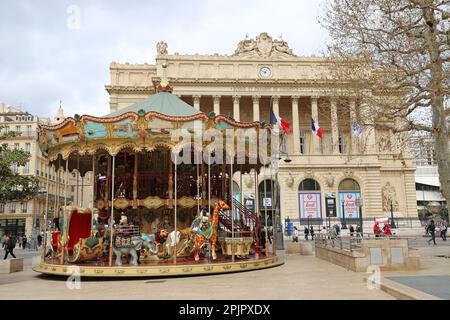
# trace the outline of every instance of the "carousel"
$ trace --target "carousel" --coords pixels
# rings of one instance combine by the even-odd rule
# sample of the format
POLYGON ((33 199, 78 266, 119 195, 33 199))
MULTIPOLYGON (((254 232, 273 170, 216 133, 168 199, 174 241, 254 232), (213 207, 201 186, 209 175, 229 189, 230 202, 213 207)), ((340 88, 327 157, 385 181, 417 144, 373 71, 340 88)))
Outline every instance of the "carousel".
MULTIPOLYGON (((276 255, 275 238, 272 245, 268 241, 267 215, 264 220, 257 214, 258 210, 244 205, 241 197, 236 197, 233 191, 237 173, 250 172, 256 173, 271 163, 263 163, 250 152, 251 148, 268 148, 248 139, 243 149, 238 147, 239 134, 232 134, 251 128, 258 134, 263 130, 272 130, 259 122, 238 122, 226 116, 200 112, 174 95, 169 84, 158 86, 155 94, 145 100, 103 117, 87 115, 70 117, 56 125, 39 127, 38 139, 40 147, 49 160, 47 164, 57 168, 58 178, 65 175, 61 190, 65 195, 58 205, 53 215, 48 214, 48 191, 44 222, 45 228, 41 262, 32 268, 38 273, 69 276, 76 274, 88 277, 133 277, 140 276, 159 277, 225 273, 254 270, 277 266, 284 263, 283 258, 276 255), (92 201, 86 206, 82 203, 68 203, 68 174, 84 175, 89 172, 93 176, 92 201), (223 146, 223 156, 220 160, 218 146, 223 146), (213 138, 204 139, 208 132, 213 132, 213 138)), ((254 196, 258 196, 258 181, 254 182, 254 196)))

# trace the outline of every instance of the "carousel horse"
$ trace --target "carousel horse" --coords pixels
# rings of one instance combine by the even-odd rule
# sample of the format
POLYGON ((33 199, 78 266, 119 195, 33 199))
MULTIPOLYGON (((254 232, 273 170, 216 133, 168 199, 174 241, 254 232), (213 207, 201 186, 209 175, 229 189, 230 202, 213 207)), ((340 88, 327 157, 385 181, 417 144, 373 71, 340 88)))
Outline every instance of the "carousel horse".
POLYGON ((166 255, 170 256, 174 254, 172 252, 175 245, 177 249, 177 250, 176 254, 179 255, 184 253, 189 246, 191 239, 192 231, 192 227, 188 227, 183 229, 175 231, 175 230, 169 233, 167 237, 167 239, 165 243, 165 251, 166 255), (179 246, 177 245, 181 242, 183 243, 179 246))
POLYGON ((217 232, 219 220, 219 212, 223 210, 228 210, 231 208, 223 201, 218 201, 215 206, 212 217, 212 221, 209 221, 209 218, 204 216, 198 218, 194 220, 193 224, 193 247, 192 251, 195 256, 195 261, 199 260, 200 251, 208 240, 211 248, 211 254, 214 261, 217 257, 215 252, 217 239, 217 232))

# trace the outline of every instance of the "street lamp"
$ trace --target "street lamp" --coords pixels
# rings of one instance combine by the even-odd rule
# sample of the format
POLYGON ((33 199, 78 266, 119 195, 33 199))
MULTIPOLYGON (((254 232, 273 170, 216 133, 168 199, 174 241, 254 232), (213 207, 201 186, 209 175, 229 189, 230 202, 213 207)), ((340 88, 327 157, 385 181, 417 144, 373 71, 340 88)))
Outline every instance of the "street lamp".
POLYGON ((361 197, 356 199, 356 205, 358 206, 359 210, 360 229, 361 235, 363 232, 363 224, 362 211, 363 203, 363 199, 361 197))
POLYGON ((345 206, 345 201, 343 198, 341 202, 342 204, 342 208, 343 220, 341 229, 347 229, 347 227, 345 217, 345 211, 344 204, 345 206))
POLYGON ((391 221, 390 225, 391 229, 396 228, 395 221, 394 223, 393 210, 393 203, 392 198, 390 202, 391 216, 391 221))

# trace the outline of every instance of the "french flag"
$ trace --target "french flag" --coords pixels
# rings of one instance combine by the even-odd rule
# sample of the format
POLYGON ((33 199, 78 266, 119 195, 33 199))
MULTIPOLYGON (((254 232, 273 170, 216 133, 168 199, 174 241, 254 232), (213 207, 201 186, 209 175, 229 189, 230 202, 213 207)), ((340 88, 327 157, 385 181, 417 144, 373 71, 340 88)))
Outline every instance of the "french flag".
POLYGON ((272 106, 270 108, 270 124, 272 125, 277 124, 284 129, 285 133, 288 134, 290 133, 290 125, 285 119, 280 117, 280 116, 275 114, 273 111, 272 106))
POLYGON ((322 139, 323 135, 323 131, 322 130, 319 126, 314 120, 313 118, 312 120, 312 132, 320 138, 322 139))

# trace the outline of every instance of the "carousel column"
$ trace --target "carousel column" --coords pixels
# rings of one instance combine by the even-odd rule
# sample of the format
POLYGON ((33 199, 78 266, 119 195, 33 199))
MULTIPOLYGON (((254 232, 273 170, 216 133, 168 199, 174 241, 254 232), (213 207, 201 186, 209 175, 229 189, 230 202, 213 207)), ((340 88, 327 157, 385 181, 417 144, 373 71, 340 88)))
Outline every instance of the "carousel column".
MULTIPOLYGON (((175 196, 174 203, 174 224, 175 236, 176 238, 177 226, 177 156, 175 153, 175 159, 174 168, 175 166, 174 175, 175 185, 174 192, 175 196)), ((175 241, 174 254, 173 261, 175 265, 177 262, 177 241, 175 241)))
POLYGON ((105 200, 108 206, 109 200, 109 192, 111 184, 111 156, 108 156, 107 161, 107 175, 105 193, 105 200))
MULTIPOLYGON (((256 219, 258 218, 259 214, 259 199, 258 180, 258 172, 256 168, 254 170, 255 177, 254 175, 254 185, 255 183, 254 190, 254 194, 255 194, 254 198, 255 218, 255 225, 254 230, 256 237, 256 238, 260 240, 260 230, 259 231, 256 227, 256 219)), ((259 246, 260 248, 261 244, 259 240, 259 246)))
POLYGON ((213 96, 214 112, 217 115, 221 114, 220 113, 220 100, 221 96, 219 95, 215 95, 213 96))
MULTIPOLYGON (((115 174, 115 155, 113 155, 112 158, 112 163, 111 192, 111 204, 110 223, 110 237, 109 258, 109 266, 112 266, 112 257, 113 237, 113 230, 114 210, 114 186, 115 180, 114 182, 115 174)), ((115 257, 119 259, 121 258, 119 257, 115 257)))
MULTIPOLYGON (((67 218, 66 209, 67 205, 68 185, 68 172, 69 156, 66 160, 65 168, 65 172, 64 191, 65 195, 64 196, 64 201, 63 218, 64 216, 63 222, 64 242, 64 243, 65 248, 68 240, 68 236, 66 231, 67 229, 67 218)), ((60 261, 62 265, 64 262, 64 254, 61 254, 60 261)))
POLYGON ((44 233, 42 249, 42 262, 45 262, 46 247, 47 239, 47 224, 48 226, 47 217, 48 208, 49 198, 49 174, 48 165, 47 163, 47 167, 46 186, 46 198, 45 202, 44 221, 44 233))
POLYGON ((194 107, 196 110, 200 110, 200 101, 201 95, 194 95, 192 96, 193 98, 194 107))
POLYGON ((173 187, 174 189, 173 172, 172 163, 169 155, 168 158, 168 166, 169 170, 168 185, 169 204, 169 208, 173 208, 173 201, 172 203, 173 197, 173 187))
POLYGON ((136 152, 134 155, 134 164, 133 183, 133 207, 135 210, 138 206, 137 202, 138 184, 137 180, 138 172, 138 155, 136 152))
POLYGON ((259 95, 254 95, 253 97, 252 95, 253 105, 253 121, 260 121, 260 116, 259 103, 261 96, 259 95))
MULTIPOLYGON (((230 183, 231 203, 231 214, 232 212, 231 221, 231 225, 232 229, 231 231, 232 235, 231 236, 234 242, 234 225, 235 213, 234 198, 233 181, 234 183, 233 176, 233 172, 234 152, 234 145, 233 143, 232 155, 230 165, 230 183)), ((232 255, 232 262, 236 261, 235 260, 234 248, 233 243, 230 243, 231 247, 232 255)))
POLYGON ((77 206, 80 207, 79 190, 79 178, 80 174, 79 159, 79 152, 77 155, 77 171, 76 176, 77 182, 76 180, 77 188, 76 194, 77 198, 77 206))
MULTIPOLYGON (((94 206, 96 188, 95 187, 96 176, 95 173, 95 155, 93 155, 92 158, 92 183, 93 187, 92 194, 91 213, 91 234, 93 229, 94 223, 94 210, 95 204, 94 206)), ((91 236, 93 236, 92 233, 91 236)))
POLYGON ((237 95, 234 95, 233 98, 233 117, 235 121, 240 121, 240 100, 241 96, 237 95))

